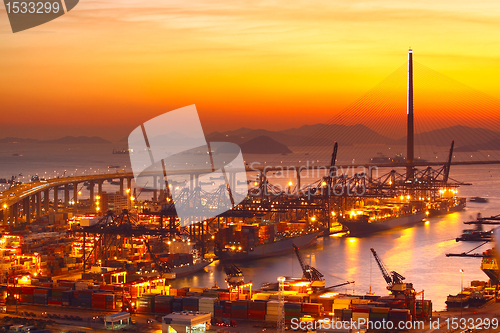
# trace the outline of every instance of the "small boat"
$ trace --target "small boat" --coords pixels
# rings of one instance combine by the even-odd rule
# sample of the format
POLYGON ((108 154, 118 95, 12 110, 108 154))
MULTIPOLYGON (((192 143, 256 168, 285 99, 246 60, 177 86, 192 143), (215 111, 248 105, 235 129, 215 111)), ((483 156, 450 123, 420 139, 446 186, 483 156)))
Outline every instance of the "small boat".
POLYGON ((463 241, 479 241, 483 242, 490 241, 492 240, 493 232, 491 231, 484 231, 483 226, 482 224, 477 224, 475 229, 467 229, 463 230, 461 237, 456 238, 456 242, 463 241))
POLYGON ((108 168, 111 168, 109 169, 113 168, 117 169, 121 167, 118 165, 108 165, 108 168))
POLYGON ((205 182, 201 181, 197 184, 202 185, 215 185, 214 182, 205 182))
POLYGON ((13 156, 20 157, 24 155, 17 153, 14 154, 11 155, 13 156))
POLYGON ((489 200, 487 198, 479 197, 473 197, 469 199, 470 202, 483 203, 488 203, 489 200))

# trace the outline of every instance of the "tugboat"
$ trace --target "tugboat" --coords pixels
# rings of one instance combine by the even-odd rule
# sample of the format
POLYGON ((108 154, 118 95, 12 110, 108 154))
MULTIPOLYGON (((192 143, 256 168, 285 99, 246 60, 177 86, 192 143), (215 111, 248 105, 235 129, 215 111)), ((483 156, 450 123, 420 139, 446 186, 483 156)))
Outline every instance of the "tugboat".
POLYGON ((483 203, 487 203, 490 201, 486 198, 480 197, 473 197, 469 199, 470 202, 483 203))
POLYGON ((457 242, 461 241, 465 241, 482 242, 491 241, 493 235, 492 231, 484 231, 483 226, 482 224, 477 224, 475 228, 473 229, 467 229, 463 230, 461 237, 455 238, 457 242))

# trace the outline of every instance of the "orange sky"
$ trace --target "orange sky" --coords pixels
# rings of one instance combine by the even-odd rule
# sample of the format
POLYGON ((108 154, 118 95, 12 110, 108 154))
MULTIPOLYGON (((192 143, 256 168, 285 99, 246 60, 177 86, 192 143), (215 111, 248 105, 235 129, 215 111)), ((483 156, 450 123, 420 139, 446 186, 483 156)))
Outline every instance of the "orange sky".
MULTIPOLYGON (((160 1, 81 1, 75 9, 62 17, 39 27, 13 34, 10 29, 4 6, 0 4, 0 97, 2 113, 2 136, 53 138, 68 134, 97 135, 110 139, 123 138, 139 124, 164 112, 187 105, 196 104, 206 131, 235 129, 241 127, 281 129, 328 121, 405 63, 408 46, 414 47, 416 61, 496 98, 500 98, 500 88, 495 79, 500 77, 500 24, 500 8, 497 1, 434 0, 430 1, 283 1, 230 1, 226 0, 160 1)), ((431 105, 439 96, 430 94, 421 104, 431 105)))

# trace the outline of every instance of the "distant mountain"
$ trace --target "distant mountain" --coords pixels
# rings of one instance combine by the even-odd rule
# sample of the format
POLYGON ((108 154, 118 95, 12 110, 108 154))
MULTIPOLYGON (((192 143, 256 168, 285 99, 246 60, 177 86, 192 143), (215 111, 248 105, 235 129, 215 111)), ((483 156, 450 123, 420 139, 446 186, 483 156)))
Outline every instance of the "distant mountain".
POLYGON ((476 152, 480 150, 500 150, 500 139, 494 139, 485 143, 475 144, 460 146, 454 149, 455 152, 476 152))
POLYGON ((393 144, 394 140, 378 133, 364 125, 360 124, 352 125, 322 124, 317 124, 313 125, 305 125, 298 128, 289 129, 278 132, 280 133, 290 135, 298 135, 307 139, 301 143, 303 145, 332 145, 335 141, 342 145, 369 144, 393 144))
POLYGON ((24 138, 8 137, 7 137, 6 138, 0 139, 0 143, 35 143, 39 141, 35 139, 24 138))
POLYGON ((110 141, 104 139, 96 136, 91 137, 83 136, 76 137, 72 136, 66 136, 64 137, 59 139, 51 140, 39 141, 45 143, 66 144, 101 144, 110 143, 110 141))
POLYGON ((48 143, 53 144, 51 143, 60 144, 100 144, 109 143, 111 142, 100 137, 95 136, 91 137, 83 136, 76 137, 72 136, 67 136, 62 138, 51 140, 40 140, 36 139, 24 138, 8 137, 0 139, 0 144, 3 143, 48 143))
MULTIPOLYGON (((474 147, 481 149, 492 142, 500 140, 500 133, 482 128, 475 128, 459 125, 416 134, 415 135, 415 145, 425 145, 446 146, 450 146, 452 140, 454 140, 456 151, 468 151, 460 149, 476 149, 474 147), (460 148, 462 147, 470 147, 468 148, 460 148)), ((397 144, 406 145, 406 136, 397 140, 397 144)))
POLYGON ((207 135, 207 140, 212 142, 221 141, 227 142, 231 142, 235 143, 239 145, 252 139, 262 136, 268 137, 274 140, 283 144, 290 145, 300 145, 299 143, 304 141, 307 139, 299 135, 290 135, 278 132, 271 131, 262 129, 255 129, 242 128, 233 131, 221 132, 215 132, 207 135))
POLYGON ((394 140, 379 134, 364 125, 359 124, 350 126, 346 125, 333 125, 317 124, 315 125, 305 125, 301 127, 274 132, 269 130, 241 128, 237 130, 224 132, 215 132, 207 135, 207 140, 212 142, 219 141, 223 141, 232 142, 240 145, 251 139, 263 136, 268 137, 282 144, 289 146, 331 146, 336 142, 344 146, 359 144, 393 144, 394 140))
POLYGON ((282 144, 271 138, 267 136, 259 136, 239 145, 243 153, 252 154, 287 154, 292 152, 286 145, 282 144))

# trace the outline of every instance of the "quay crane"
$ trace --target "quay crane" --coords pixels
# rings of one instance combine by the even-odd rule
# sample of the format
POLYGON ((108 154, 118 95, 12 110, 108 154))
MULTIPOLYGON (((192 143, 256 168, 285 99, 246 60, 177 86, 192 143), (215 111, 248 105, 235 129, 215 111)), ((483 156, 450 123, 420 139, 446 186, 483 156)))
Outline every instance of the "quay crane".
POLYGON ((393 271, 389 274, 382 261, 377 254, 375 250, 371 247, 371 251, 377 263, 388 286, 387 287, 388 290, 395 295, 399 295, 402 294, 406 295, 410 292, 414 291, 413 284, 409 283, 404 283, 405 277, 398 273, 393 271))
POLYGON ((417 314, 417 296, 422 296, 421 303, 423 308, 425 302, 424 297, 424 290, 417 292, 413 287, 413 283, 404 283, 405 277, 395 271, 391 271, 389 274, 382 261, 377 254, 375 250, 371 247, 371 251, 378 265, 387 284, 387 289, 394 295, 396 299, 400 298, 404 303, 404 307, 408 309, 412 312, 412 318, 416 318, 419 317, 425 320, 431 319, 426 316, 428 315, 424 310, 417 314))
POLYGON ((226 281, 228 285, 231 289, 235 289, 240 286, 244 284, 244 276, 242 271, 235 264, 231 263, 232 264, 225 264, 223 268, 226 275, 227 276, 226 281))
POLYGON ((175 279, 176 277, 176 273, 172 272, 172 270, 170 266, 165 262, 161 262, 150 248, 149 241, 144 241, 146 248, 150 255, 159 273, 159 276, 168 279, 175 279))
POLYGON ((303 273, 303 277, 311 282, 311 287, 314 288, 324 288, 325 286, 325 282, 324 275, 320 272, 314 267, 311 266, 304 263, 302 258, 299 252, 299 248, 294 244, 293 243, 293 247, 300 264, 303 273))

